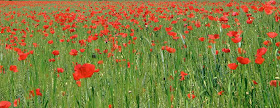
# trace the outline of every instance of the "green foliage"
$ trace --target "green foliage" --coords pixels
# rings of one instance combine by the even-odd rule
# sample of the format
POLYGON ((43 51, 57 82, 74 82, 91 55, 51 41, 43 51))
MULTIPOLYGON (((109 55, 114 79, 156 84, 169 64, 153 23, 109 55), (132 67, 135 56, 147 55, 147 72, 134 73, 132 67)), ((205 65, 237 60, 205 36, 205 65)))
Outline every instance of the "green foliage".
MULTIPOLYGON (((275 43, 280 41, 279 35, 271 40, 266 33, 271 32, 279 33, 279 23, 275 21, 274 16, 276 9, 272 15, 268 15, 264 12, 255 12, 250 8, 250 12, 254 18, 253 24, 246 24, 246 13, 234 7, 226 7, 226 2, 216 6, 210 2, 191 4, 196 8, 203 8, 209 11, 213 8, 217 9, 222 7, 224 12, 230 12, 228 17, 230 28, 220 30, 221 23, 210 20, 202 14, 190 10, 178 16, 176 12, 178 7, 183 9, 188 8, 183 6, 181 2, 174 2, 178 6, 173 8, 165 2, 152 2, 156 6, 149 6, 147 2, 35 2, 13 4, 5 3, 1 4, 1 28, 8 27, 17 34, 13 35, 7 31, 0 34, 0 64, 5 70, 5 74, 0 72, 0 101, 12 101, 20 97, 19 107, 89 107, 104 108, 111 104, 114 108, 133 107, 196 107, 279 107, 279 86, 273 87, 268 84, 272 80, 279 80, 280 62, 277 58, 279 49, 275 43), (167 6, 170 12, 164 10, 165 16, 175 15, 172 19, 158 18, 159 22, 151 21, 146 28, 142 12, 138 17, 128 13, 132 11, 130 6, 140 7, 142 3, 146 5, 148 10, 158 16, 163 14, 156 12, 156 8, 167 6), (91 78, 81 79, 81 87, 78 87, 73 77, 75 63, 81 64, 88 63, 93 64, 101 71, 93 74, 91 78), (98 36, 97 40, 90 42, 85 42, 86 46, 78 44, 80 40, 87 40, 88 36, 98 34, 103 30, 102 21, 104 21, 110 31, 108 35, 98 36), (228 31, 243 30, 241 45, 232 42, 231 37, 227 36, 228 31), (261 65, 255 63, 257 49, 265 46, 268 50, 264 56, 265 60, 261 65), (19 48, 25 52, 34 51, 34 54, 28 55, 27 60, 18 61, 19 54, 13 48, 19 48), (172 26, 172 31, 177 33, 179 39, 175 40, 166 33, 165 28, 172 26), (209 43, 208 34, 219 34, 220 38, 215 43, 209 43), (235 59, 240 56, 248 58, 252 61, 245 65, 241 64, 235 59), (124 26, 130 25, 129 29, 121 26, 118 31, 110 23, 118 20, 124 26), (106 13, 110 12, 109 8, 114 6, 123 19, 106 13), (118 46, 121 46, 121 52, 117 47, 114 52, 112 38, 117 36, 118 46), (75 15, 73 22, 61 24, 59 18, 67 19, 75 15), (38 87, 41 91, 42 96, 30 96, 30 90, 35 92, 38 87), (174 54, 162 49, 162 45, 177 49, 174 54), (227 67, 228 63, 238 63, 237 70, 232 70, 227 67), (71 25, 75 23, 77 27, 70 27, 76 31, 63 30, 64 25, 71 25), (12 46, 12 49, 5 49, 7 44, 14 44, 10 41, 14 39, 17 46, 12 46), (184 24, 190 25, 194 28, 187 34, 183 32, 187 30, 184 24), (9 68, 12 64, 17 66, 18 72, 14 73, 9 68), (79 51, 77 56, 70 55, 71 48, 79 51), (180 71, 187 73, 184 80, 180 81, 180 71), (197 28, 191 21, 201 21, 201 27, 197 28), (247 53, 239 54, 237 50, 240 46, 247 53), (262 43, 267 39, 272 43, 269 47, 262 43), (52 55, 52 50, 59 50, 60 54, 56 56, 52 55), (231 11, 239 12, 239 16, 231 16, 231 11), (227 48, 232 51, 228 53, 222 52, 222 48, 227 48), (64 73, 58 73, 56 68, 64 68, 64 73), (154 27, 159 27, 161 24, 162 28, 158 31, 153 31, 154 27), (119 33, 128 33, 127 37, 123 38, 119 33), (205 42, 198 41, 199 37, 205 37, 205 42), (194 18, 187 17, 191 13, 196 13, 194 18), (131 19, 138 20, 139 24, 132 23, 131 19), (239 19, 240 25, 236 24, 234 18, 239 19), (134 29, 134 36, 130 36, 131 29, 134 29), (22 30, 26 31, 26 37, 23 38, 22 30), (19 45, 24 38, 26 45, 19 45), (43 25, 50 25, 49 29, 44 29, 43 25), (79 36, 74 39, 69 38, 75 34, 79 36), (91 16, 92 9, 94 12, 102 11, 91 16), (124 12, 131 18, 126 20, 124 12), (50 28, 54 29, 55 33, 50 33, 50 28), (212 52, 216 50, 220 52, 216 55, 212 52), (258 81, 257 85, 253 84, 253 80, 258 81), (53 44, 48 44, 49 40, 53 40, 53 44), (39 47, 34 47, 33 43, 37 43, 39 47), (222 95, 218 95, 219 91, 224 91, 222 95), (54 57, 55 62, 48 62, 54 57), (101 59, 104 64, 97 64, 101 59), (108 48, 109 53, 102 52, 108 48), (193 99, 187 96, 196 95, 193 99), (80 49, 85 49, 85 52, 80 52, 80 49), (108 53, 113 54, 113 56, 108 57, 108 53), (55 15, 62 15, 56 19, 55 15), (91 23, 95 21, 100 21, 100 23, 91 23), (95 29, 89 27, 97 25, 95 29), (207 23, 212 25, 206 28, 207 23), (127 43, 127 48, 122 44, 127 43), (185 17, 188 21, 182 21, 185 17), (176 24, 170 23, 176 20, 176 24), (59 42, 62 38, 65 42, 59 42), (65 11, 69 7, 69 12, 65 11), (133 37, 138 37, 134 41, 133 37), (150 45, 155 42, 155 46, 150 45), (207 48, 212 45, 212 49, 207 48), (95 49, 100 49, 100 53, 95 49), (130 62, 130 68, 127 67, 130 62)), ((220 18, 222 13, 208 14, 220 18)), ((151 13, 145 17, 149 21, 151 13)), ((255 6, 261 6, 257 2, 255 6)), ((136 11, 136 8, 131 8, 136 11)))

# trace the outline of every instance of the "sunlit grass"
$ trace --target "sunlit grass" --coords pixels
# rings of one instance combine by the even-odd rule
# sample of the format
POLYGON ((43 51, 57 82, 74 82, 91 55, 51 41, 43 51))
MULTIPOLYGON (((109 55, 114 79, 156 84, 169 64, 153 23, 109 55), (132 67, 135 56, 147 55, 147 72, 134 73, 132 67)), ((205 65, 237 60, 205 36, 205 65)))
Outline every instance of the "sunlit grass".
POLYGON ((267 15, 264 11, 255 11, 249 6, 261 7, 259 2, 246 3, 234 2, 232 7, 226 7, 227 2, 200 2, 196 3, 186 2, 143 2, 138 2, 13 2, 1 2, 0 23, 4 32, 0 34, 0 65, 5 71, 0 73, 0 101, 8 101, 13 103, 15 99, 20 99, 19 107, 95 107, 99 108, 111 106, 115 108, 130 107, 246 107, 278 107, 280 93, 278 87, 271 86, 270 81, 275 79, 279 85, 279 74, 280 70, 279 63, 280 49, 275 44, 280 41, 280 36, 273 38, 268 37, 267 32, 275 32, 279 34, 279 23, 274 20, 280 5, 271 5, 276 7, 271 15, 267 15), (89 63, 101 70, 88 78, 81 79, 81 88, 77 84, 73 77, 75 63, 82 64, 89 63), (257 50, 263 47, 267 49, 266 55, 261 56, 266 60, 260 65, 255 63, 257 50), (238 43, 234 43, 227 34, 230 31, 239 31, 243 32, 239 35, 243 39, 238 43), (252 25, 245 22, 248 18, 243 10, 235 8, 247 4, 250 13, 254 19, 252 25), (25 53, 35 51, 24 60, 18 61, 19 56, 14 48, 19 48, 25 53), (227 23, 210 20, 208 16, 220 18, 225 12, 229 12, 227 23), (240 64, 236 58, 241 56, 248 58, 252 61, 248 64, 240 64), (173 39, 166 31, 166 27, 172 27, 171 31, 177 33, 177 39, 173 39), (214 39, 215 43, 211 43, 208 35, 219 34, 219 39, 214 39), (235 71, 228 68, 228 64, 237 62, 238 66, 235 71), (199 9, 203 8, 209 13, 200 13, 193 10, 189 6, 199 9), (18 73, 10 70, 10 65, 17 65, 18 73), (78 53, 75 57, 69 54, 72 49, 76 49, 78 53), (222 23, 232 26, 226 29, 221 28, 222 23), (89 36, 97 36, 99 39, 89 41, 89 36), (64 73, 58 73, 56 68, 64 68, 64 73), (55 50, 59 50, 59 55, 55 56, 51 53, 55 50), (175 52, 169 52, 166 47, 175 48, 175 52), (223 48, 231 49, 229 53, 222 52, 223 48), (188 74, 181 80, 181 71, 188 74), (196 21, 201 22, 201 27, 194 26, 196 21), (35 94, 38 87, 43 96, 35 94), (239 53, 237 48, 242 48, 246 53, 239 53), (232 12, 239 12, 239 16, 232 16, 232 12), (154 28, 162 26, 160 30, 154 32, 154 28), (271 41, 269 45, 263 45, 266 40, 271 41), (158 22, 152 20, 152 15, 157 18, 158 22), (66 25, 70 25, 69 29, 63 30, 66 25), (44 25, 49 25, 48 29, 44 30, 44 25), (199 41, 200 37, 204 37, 205 41, 199 41), (214 11, 222 7, 223 11, 214 11), (97 64, 101 59, 104 64, 97 64), (74 34, 78 38, 71 39, 74 34), (150 11, 144 18, 144 13, 150 11), (65 18, 65 23, 61 23, 63 18, 65 18), (192 26, 192 31, 186 26, 192 26), (120 33, 127 33, 126 37, 120 33), (24 41, 27 45, 20 45, 24 41), (12 45, 10 49, 5 45, 12 45), (158 18, 163 15, 167 18, 158 18), (106 33, 103 29, 111 31, 106 33), (194 12, 194 17, 189 16, 194 12), (178 22, 171 25, 172 21, 178 22), (253 84, 254 79, 258 84, 253 84), (72 28, 75 32, 69 32, 72 28), (82 53, 80 49, 86 49, 82 53), (49 62, 52 58, 55 62, 49 62), (30 91, 34 91, 34 97, 30 91), (204 26, 209 23, 210 27, 204 26), (36 48, 33 43, 38 44, 36 48), (130 36, 133 30, 134 35, 130 36), (52 44, 47 43, 52 40, 52 44), (222 91, 222 95, 217 94, 222 91), (182 13, 178 12, 181 8, 182 13), (51 33, 52 28, 55 32, 51 33))

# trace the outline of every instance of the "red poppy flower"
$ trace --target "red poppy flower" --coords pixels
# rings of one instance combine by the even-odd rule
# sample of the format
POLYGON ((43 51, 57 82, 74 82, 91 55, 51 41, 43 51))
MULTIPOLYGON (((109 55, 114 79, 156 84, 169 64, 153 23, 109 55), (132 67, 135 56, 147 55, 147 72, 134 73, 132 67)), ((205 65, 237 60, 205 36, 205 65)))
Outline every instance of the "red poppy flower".
POLYGON ((32 95, 34 98, 35 95, 33 90, 32 90, 30 92, 29 90, 29 95, 30 99, 32 95))
POLYGON ((103 61, 101 60, 97 62, 99 63, 97 64, 103 64, 103 61))
POLYGON ((167 47, 165 48, 167 52, 168 51, 170 53, 175 53, 176 51, 176 49, 175 48, 167 47))
POLYGON ((270 4, 275 5, 276 3, 276 1, 274 0, 270 0, 269 3, 272 3, 270 4))
POLYGON ((177 33, 175 32, 168 32, 168 35, 173 37, 177 36, 177 33))
POLYGON ((248 18, 246 22, 248 24, 252 24, 253 23, 253 19, 248 18))
POLYGON ((49 25, 44 25, 43 27, 44 29, 48 29, 49 27, 49 25))
POLYGON ((221 16, 223 17, 220 17, 219 21, 223 22, 227 22, 228 20, 229 19, 225 16, 221 16))
POLYGON ((190 94, 190 92, 187 96, 189 97, 187 98, 194 99, 196 96, 194 94, 190 94))
POLYGON ((226 34, 230 37, 234 36, 235 37, 239 37, 241 35, 236 31, 230 31, 226 34))
POLYGON ((280 42, 276 42, 275 44, 278 48, 280 46, 280 42))
POLYGON ((10 68, 10 70, 14 72, 18 72, 17 66, 15 65, 11 65, 10 68))
POLYGON ((203 37, 197 38, 201 41, 204 41, 206 39, 203 37))
POLYGON ((263 63, 265 59, 260 56, 256 58, 255 61, 256 64, 262 64, 263 63))
POLYGON ((275 80, 271 80, 270 83, 271 86, 277 87, 277 81, 275 80))
POLYGON ((211 25, 212 24, 209 23, 205 24, 205 27, 210 27, 211 25))
POLYGON ((177 23, 176 19, 175 21, 172 21, 171 24, 176 24, 177 23))
POLYGON ((232 16, 236 16, 240 14, 238 12, 234 12, 233 11, 232 16))
POLYGON ((61 42, 62 42, 66 41, 63 39, 58 40, 61 42))
POLYGON ((41 93, 39 88, 37 88, 36 91, 36 95, 41 96, 42 96, 42 93, 41 93))
POLYGON ((192 26, 187 26, 188 31, 189 30, 193 30, 192 26))
POLYGON ((84 49, 80 49, 80 52, 84 52, 86 50, 84 49))
POLYGON ((27 53, 32 54, 34 53, 34 50, 32 50, 27 53))
POLYGON ((218 94, 219 96, 223 94, 222 93, 225 91, 222 91, 218 92, 218 94))
POLYGON ((162 50, 166 50, 166 47, 168 46, 162 46, 161 48, 162 50))
POLYGON ((133 40, 136 40, 137 38, 138 37, 133 37, 133 40))
POLYGON ((0 104, 0 108, 9 108, 11 105, 12 104, 8 101, 1 101, 0 104))
POLYGON ((257 50, 257 55, 255 56, 259 57, 263 56, 267 51, 268 50, 264 47, 261 48, 257 50))
POLYGON ((57 50, 55 50, 51 53, 56 56, 57 55, 59 55, 59 51, 57 50))
POLYGON ((249 58, 239 57, 237 57, 237 61, 242 64, 246 64, 250 63, 250 62, 249 58))
POLYGON ((225 53, 229 53, 230 51, 230 49, 223 48, 222 51, 225 53))
POLYGON ((95 69, 95 66, 93 64, 89 64, 87 63, 82 65, 78 64, 74 67, 75 73, 73 73, 74 80, 78 80, 84 78, 88 78, 92 76, 93 74, 94 73, 99 71, 99 69, 95 69))
POLYGON ((258 83, 254 80, 253 81, 253 82, 256 86, 258 83))
POLYGON ((160 30, 162 26, 161 24, 159 27, 156 27, 152 30, 156 31, 160 30))
POLYGON ((53 44, 53 40, 49 40, 51 41, 48 41, 48 44, 53 44))
POLYGON ((197 28, 201 27, 201 22, 200 21, 196 21, 195 24, 195 25, 197 28))
POLYGON ((0 65, 0 73, 3 73, 1 72, 5 73, 5 71, 2 65, 0 65))
POLYGON ((172 30, 172 27, 168 27, 170 28, 166 28, 164 29, 168 32, 172 30))
POLYGON ((244 49, 240 48, 238 48, 238 52, 239 54, 246 53, 246 51, 244 49))
POLYGON ((50 61, 48 62, 55 62, 55 59, 53 58, 48 60, 50 61))
POLYGON ((227 65, 229 66, 228 67, 233 70, 234 70, 239 66, 235 63, 231 63, 227 65))
POLYGON ((69 29, 69 30, 71 33, 75 31, 75 29, 69 29))
POLYGON ((183 81, 184 80, 186 75, 189 75, 183 71, 181 71, 180 73, 181 79, 180 77, 180 81, 183 81))
POLYGON ((76 34, 72 36, 70 36, 70 39, 74 39, 78 37, 78 35, 76 34))
POLYGON ((269 8, 265 8, 264 10, 267 15, 269 15, 273 13, 272 9, 269 8))
POLYGON ((242 39, 242 37, 234 37, 236 38, 231 38, 232 42, 237 43, 239 43, 242 39))
POLYGON ((127 67, 130 68, 131 66, 130 62, 127 62, 127 67))
POLYGON ((63 73, 64 71, 64 69, 62 68, 57 68, 57 72, 59 73, 63 73))
POLYGON ((18 54, 19 56, 18 60, 20 61, 24 60, 28 57, 29 53, 23 53, 19 52, 18 54))
POLYGON ((278 34, 274 32, 270 32, 266 34, 271 38, 275 38, 278 34))
POLYGON ((81 87, 81 81, 76 81, 77 86, 80 87, 81 87))
POLYGON ((178 37, 173 37, 174 40, 178 40, 180 38, 178 37))
POLYGON ((35 48, 39 46, 38 45, 37 43, 33 43, 33 45, 35 48))
POLYGON ((69 54, 73 56, 76 56, 78 52, 76 49, 71 49, 71 52, 69 54))
POLYGON ((14 107, 17 107, 20 102, 20 98, 16 99, 14 101, 14 107))
POLYGON ((271 45, 271 42, 268 40, 267 40, 263 42, 264 45, 269 46, 271 45))
POLYGON ((208 35, 209 37, 209 39, 219 39, 219 34, 216 34, 212 35, 208 35))
POLYGON ((184 33, 187 34, 190 32, 186 30, 185 29, 184 33))

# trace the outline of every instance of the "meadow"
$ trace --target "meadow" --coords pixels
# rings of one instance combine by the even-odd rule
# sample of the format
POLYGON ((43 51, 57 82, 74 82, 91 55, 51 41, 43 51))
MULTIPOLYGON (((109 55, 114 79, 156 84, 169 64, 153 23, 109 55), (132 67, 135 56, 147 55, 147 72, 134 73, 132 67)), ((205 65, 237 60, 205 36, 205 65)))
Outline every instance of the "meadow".
POLYGON ((102 108, 106 107, 113 108, 135 107, 148 108, 164 108, 223 107, 270 107, 275 108, 280 107, 280 35, 280 19, 279 2, 275 1, 230 1, 214 1, 158 1, 70 1, 0 1, 0 108, 16 107, 33 108, 46 107, 50 108, 59 107, 65 108, 88 107, 102 108))

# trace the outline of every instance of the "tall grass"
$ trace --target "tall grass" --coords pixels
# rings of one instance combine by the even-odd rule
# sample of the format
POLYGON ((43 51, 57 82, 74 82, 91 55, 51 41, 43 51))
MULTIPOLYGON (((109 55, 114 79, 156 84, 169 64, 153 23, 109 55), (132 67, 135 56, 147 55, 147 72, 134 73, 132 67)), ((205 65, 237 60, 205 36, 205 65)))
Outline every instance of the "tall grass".
POLYGON ((116 108, 129 107, 231 107, 279 107, 279 87, 270 86, 269 81, 274 80, 279 80, 279 59, 277 59, 279 48, 274 44, 280 41, 280 35, 272 39, 268 37, 266 33, 271 32, 279 33, 279 22, 275 22, 274 15, 278 9, 278 3, 272 15, 268 15, 264 12, 255 12, 249 6, 249 13, 255 18, 252 24, 246 24, 247 16, 241 9, 236 9, 236 6, 247 5, 262 6, 258 1, 248 4, 237 2, 231 7, 225 7, 226 3, 219 2, 199 2, 195 4, 188 2, 94 2, 39 2, 1 2, 1 23, 1 27, 8 27, 12 30, 16 29, 14 36, 5 29, 5 33, 0 33, 0 64, 5 70, 5 74, 0 72, 0 101, 12 101, 20 97, 19 107, 107 107, 111 105, 116 108), (75 63, 81 64, 88 63, 93 64, 101 71, 93 74, 92 78, 81 79, 81 87, 78 87, 73 77, 75 63), (221 23, 209 20, 205 15, 221 17, 223 13, 203 14, 188 9, 188 4, 199 9, 203 8, 209 12, 213 9, 223 8, 223 12, 230 12, 228 17, 230 28, 220 30, 221 23), (76 23, 75 32, 63 31, 64 26, 56 22, 54 15, 60 13, 76 13, 76 17, 69 25, 76 23), (78 40, 85 40, 91 35, 99 34, 104 28, 101 23, 97 23, 97 27, 93 29, 89 27, 94 25, 91 20, 100 21, 106 19, 104 25, 108 25, 109 35, 99 36, 96 41, 86 42, 86 46, 81 46, 78 40), (175 15, 169 20, 158 18, 159 22, 150 22, 146 28, 142 15, 147 10, 152 12, 145 17, 148 21, 153 13, 157 17, 161 14, 155 10, 160 7, 170 11, 163 10, 166 16, 175 15), (29 54, 26 60, 19 61, 17 52, 5 48, 15 37, 19 38, 14 42, 18 44, 12 48, 19 48, 25 52, 34 50, 34 54, 29 54), (241 45, 233 43, 227 33, 239 29, 243 31, 241 45), (254 62, 257 50, 265 46, 268 50, 264 56, 265 60, 263 64, 259 65, 254 62), (172 31, 176 32, 179 39, 175 40, 166 33, 165 28, 172 26, 172 31), (236 58, 240 56, 247 57, 252 61, 248 64, 244 65, 237 62, 236 58), (129 24, 129 28, 121 27, 118 31, 108 23, 117 21, 125 26, 129 24), (219 34, 220 38, 216 40, 216 44, 208 42, 208 34, 219 34), (112 51, 113 46, 110 37, 115 37, 122 49, 112 51), (131 14, 128 12, 137 11, 142 5, 146 7, 139 17, 134 17, 135 13, 131 14), (108 14, 114 6, 115 12, 122 15, 123 20, 108 14), (162 46, 168 46, 176 49, 176 53, 169 53, 165 50, 162 50, 162 46), (77 56, 73 56, 68 53, 73 49, 79 50, 84 48, 85 52, 79 52, 77 56), (30 90, 35 92, 38 87, 41 91, 42 96, 30 96, 30 90), (237 70, 232 70, 227 67, 228 63, 238 63, 237 70), (48 37, 44 37, 44 25, 48 25, 53 20, 53 24, 46 30, 48 37), (16 65, 19 72, 14 73, 8 69, 12 65, 16 65), (181 71, 188 73, 183 81, 179 81, 181 71), (182 15, 177 15, 178 8, 189 10, 182 15), (187 34, 183 32, 188 29, 183 24, 191 25, 193 29, 187 34), (100 11, 103 7, 102 13, 95 13, 92 18, 89 10, 100 11), (201 21, 201 27, 197 28, 191 21, 201 21), (59 50, 60 54, 56 56, 52 55, 52 50, 59 50), (56 68, 63 68, 65 72, 57 74, 56 68), (240 46, 246 53, 239 54, 237 50, 240 46), (22 28, 27 32, 26 38, 22 38, 22 28), (228 48, 232 51, 228 53, 222 52, 222 48, 228 48), (106 49, 114 55, 108 58, 108 53, 102 53, 106 49), (231 11, 240 12, 238 16, 231 16, 231 11), (268 39, 272 44, 267 46, 262 43, 268 39), (118 33, 127 33, 128 37, 117 36, 118 33), (19 45, 22 39, 25 39, 26 46, 19 45), (195 18, 188 18, 189 13, 195 13, 195 18), (160 31, 153 31, 154 27, 158 27, 162 25, 160 31), (205 37, 205 42, 198 41, 199 37, 205 37), (234 18, 239 19, 240 25, 236 25, 234 18), (138 20, 139 24, 132 23, 131 19, 138 20), (55 34, 50 33, 49 28, 54 28, 55 34), (188 98, 188 94, 195 95, 195 98, 188 98), (69 38, 75 34, 79 36, 74 39, 69 38), (206 23, 211 23, 211 27, 205 27, 206 23), (131 18, 125 19, 124 12, 131 18), (175 4, 177 8, 172 8, 170 4, 175 4), (134 36, 129 35, 134 28, 134 36), (32 43, 37 43, 39 47, 34 47, 32 43), (221 91, 225 91, 221 96, 217 93, 221 91), (253 84, 253 80, 258 81, 257 85, 253 84), (179 21, 175 24, 170 23, 175 20, 179 21), (53 40, 53 44, 48 44, 49 40, 53 40), (32 16, 40 21, 33 21, 32 16), (55 62, 48 62, 54 57, 55 62), (123 43, 127 43, 127 47, 123 47, 123 43), (128 69, 128 61, 132 67, 128 69), (64 11, 69 7, 70 12, 64 11), (26 24, 21 22, 25 18, 26 24), (87 24, 89 28, 82 28, 87 24), (97 64, 101 60, 105 63, 97 64), (182 21, 185 17, 188 21, 182 21), (64 43, 59 41, 65 39, 64 43), (155 42, 155 46, 150 45, 155 42), (100 49, 100 53, 95 49, 100 49), (92 57, 93 53, 97 57, 92 57), (81 12, 74 11, 79 9, 81 12), (220 51, 217 55, 216 50, 220 51), (25 28, 29 28, 29 32, 25 28), (137 37, 134 41, 133 37, 137 37))

